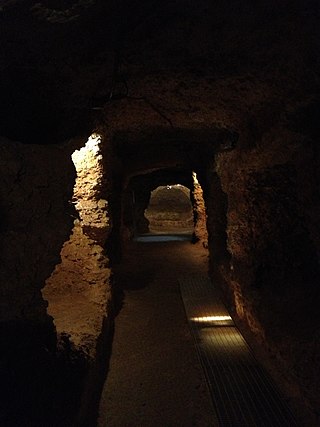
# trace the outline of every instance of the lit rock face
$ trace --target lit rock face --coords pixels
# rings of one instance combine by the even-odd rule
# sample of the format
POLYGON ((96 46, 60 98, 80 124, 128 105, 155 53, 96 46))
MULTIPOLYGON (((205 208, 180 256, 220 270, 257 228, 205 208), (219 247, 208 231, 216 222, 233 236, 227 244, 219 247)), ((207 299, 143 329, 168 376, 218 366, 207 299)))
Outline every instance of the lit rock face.
POLYGON ((103 245, 105 242, 110 230, 110 219, 108 215, 108 201, 102 198, 102 194, 106 194, 107 189, 106 184, 103 159, 99 146, 101 142, 101 137, 94 134, 88 140, 85 146, 79 150, 74 151, 72 158, 75 165, 77 173, 77 178, 74 190, 73 200, 81 222, 81 226, 85 233, 92 238, 103 245))
MULTIPOLYGON (((72 152, 81 142, 76 140, 57 146, 25 145, 2 139, 0 143, 0 157, 1 179, 0 186, 1 208, 1 284, 0 313, 1 341, 7 344, 1 355, 1 379, 11 405, 19 407, 16 414, 7 414, 10 419, 14 416, 24 418, 33 425, 38 425, 33 414, 37 405, 44 406, 39 412, 39 419, 47 407, 50 414, 54 403, 50 383, 64 381, 60 378, 66 368, 66 383, 58 393, 68 395, 73 388, 73 402, 77 402, 76 409, 65 396, 67 408, 60 408, 67 413, 81 409, 81 417, 86 420, 92 416, 96 402, 91 399, 102 380, 104 367, 97 367, 97 354, 103 353, 104 341, 108 338, 109 316, 111 309, 110 270, 103 246, 110 230, 110 223, 106 197, 108 187, 105 181, 104 166, 98 145, 101 140, 92 138, 86 146, 74 154, 77 176, 75 183, 75 168, 71 159, 72 152), (21 390, 26 397, 19 403, 19 395, 10 396, 10 387, 21 390), (39 394, 35 385, 39 382, 45 390, 39 394), (78 211, 79 219, 73 220, 78 211), (77 369, 76 380, 72 377, 77 369), (71 202, 77 207, 75 212, 71 202)), ((56 413, 57 422, 59 426, 61 420, 56 413)))
POLYGON ((200 241, 204 246, 204 247, 208 247, 207 219, 206 208, 203 196, 203 191, 201 186, 198 180, 195 172, 193 172, 193 188, 192 195, 193 199, 194 221, 195 225, 194 232, 196 239, 200 241))
POLYGON ((107 315, 111 298, 110 283, 110 271, 107 258, 102 247, 83 233, 80 222, 76 221, 69 240, 65 243, 61 252, 62 263, 57 266, 54 272, 46 282, 46 286, 43 292, 43 297, 49 301, 48 311, 53 318, 58 334, 69 337, 69 341, 74 346, 74 350, 79 351, 87 357, 94 359, 96 352, 97 338, 101 333, 103 321, 107 315))
POLYGON ((110 283, 110 270, 108 266, 108 259, 104 251, 103 245, 110 230, 110 226, 106 200, 102 198, 106 191, 104 168, 99 146, 101 141, 100 137, 93 135, 89 139, 84 147, 74 152, 72 158, 76 166, 77 174, 73 197, 74 203, 80 219, 74 221, 74 227, 69 239, 64 245, 61 252, 61 262, 47 281, 43 294, 49 302, 48 312, 52 315, 59 334, 65 334, 69 337, 71 342, 89 356, 93 357, 96 349, 96 338, 100 335, 103 322, 108 313, 108 307, 111 298, 110 283))
POLYGON ((108 339, 108 330, 111 312, 111 294, 109 261, 103 246, 110 231, 110 221, 106 197, 107 193, 107 186, 105 169, 100 149, 101 137, 93 134, 88 140, 85 146, 73 153, 72 159, 76 167, 77 176, 74 188, 73 200, 79 219, 74 220, 74 227, 68 241, 64 245, 61 252, 61 263, 57 265, 53 273, 47 281, 43 293, 44 298, 48 301, 48 312, 53 318, 61 347, 65 346, 66 342, 72 357, 82 358, 85 362, 85 376, 81 377, 81 401, 79 417, 87 422, 95 412, 97 403, 94 398, 96 390, 103 379, 104 366, 99 365, 99 355, 103 350, 103 342, 108 339))

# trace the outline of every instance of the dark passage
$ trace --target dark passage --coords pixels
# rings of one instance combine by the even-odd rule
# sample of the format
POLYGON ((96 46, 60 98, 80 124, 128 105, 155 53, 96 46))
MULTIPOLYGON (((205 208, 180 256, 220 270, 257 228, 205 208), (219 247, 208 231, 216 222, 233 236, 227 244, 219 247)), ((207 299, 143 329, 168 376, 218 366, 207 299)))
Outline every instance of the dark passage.
POLYGON ((122 308, 115 322, 115 333, 109 373, 105 384, 100 407, 99 427, 138 426, 218 426, 225 427, 248 426, 296 426, 293 418, 272 382, 253 356, 244 340, 229 318, 229 314, 219 300, 208 279, 204 280, 207 269, 207 251, 200 245, 193 245, 188 242, 150 243, 142 244, 130 242, 123 263, 116 273, 115 280, 123 292, 122 308), (213 313, 220 316, 213 327, 212 319, 203 323, 203 317, 213 313), (187 313, 186 317, 179 287, 179 280, 187 313), (186 319, 193 325, 191 335, 186 319), (193 341, 195 337, 200 361, 193 341), (205 376, 209 383, 207 387, 205 376))
POLYGON ((181 298, 177 277, 187 271, 194 274, 207 269, 207 255, 205 250, 188 242, 144 243, 131 242, 127 248, 123 261, 115 273, 115 281, 124 294, 121 310, 115 320, 115 332, 110 367, 100 405, 99 427, 166 426, 216 426, 215 419, 209 393, 188 326, 181 298))

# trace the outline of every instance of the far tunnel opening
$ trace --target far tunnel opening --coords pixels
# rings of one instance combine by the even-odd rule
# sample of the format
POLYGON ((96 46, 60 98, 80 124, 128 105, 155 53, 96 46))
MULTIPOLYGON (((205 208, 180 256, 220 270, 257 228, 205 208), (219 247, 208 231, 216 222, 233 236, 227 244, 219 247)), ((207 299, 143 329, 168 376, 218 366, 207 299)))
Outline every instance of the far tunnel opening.
POLYGON ((180 184, 174 184, 172 185, 160 186, 151 192, 149 204, 144 213, 145 217, 149 223, 149 232, 152 234, 179 234, 192 235, 194 228, 193 208, 190 198, 190 189, 180 184))
POLYGON ((200 184, 196 177, 196 173, 191 170, 174 170, 163 169, 147 174, 137 175, 130 181, 123 194, 123 237, 142 242, 153 241, 157 242, 164 241, 177 241, 186 240, 194 243, 200 241, 207 248, 207 220, 206 209, 203 192, 200 184))

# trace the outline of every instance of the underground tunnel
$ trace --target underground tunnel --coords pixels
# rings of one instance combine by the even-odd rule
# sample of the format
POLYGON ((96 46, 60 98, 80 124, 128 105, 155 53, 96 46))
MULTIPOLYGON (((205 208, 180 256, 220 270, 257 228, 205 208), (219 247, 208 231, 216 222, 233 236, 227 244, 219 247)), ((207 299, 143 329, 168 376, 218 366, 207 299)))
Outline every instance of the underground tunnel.
POLYGON ((149 221, 149 232, 154 233, 165 233, 170 234, 181 233, 192 234, 193 230, 193 211, 190 199, 190 190, 180 184, 172 184, 174 185, 160 186, 152 191, 148 206, 144 213, 145 218, 149 221))
POLYGON ((36 1, 4 0, 0 4, 2 38, 0 91, 3 109, 0 120, 0 209, 1 259, 0 328, 2 347, 0 368, 1 392, 0 426, 8 427, 94 427, 169 425, 234 427, 240 425, 317 427, 320 421, 319 369, 320 365, 319 306, 320 203, 319 192, 319 3, 313 0, 258 1, 232 0, 228 2, 177 0, 173 2, 99 1, 36 1), (278 415, 268 421, 267 399, 271 386, 260 396, 244 372, 273 385, 277 391, 270 406, 278 415), (193 313, 192 296, 205 307, 216 301, 217 316, 193 313), (220 341, 226 343, 209 365, 202 357, 220 341), (138 242, 149 236, 181 236, 186 239, 138 242), (229 378, 220 376, 228 369, 227 362, 235 368, 229 378), (239 405, 239 412, 230 402, 234 392, 239 405), (250 401, 257 412, 246 412, 250 401))

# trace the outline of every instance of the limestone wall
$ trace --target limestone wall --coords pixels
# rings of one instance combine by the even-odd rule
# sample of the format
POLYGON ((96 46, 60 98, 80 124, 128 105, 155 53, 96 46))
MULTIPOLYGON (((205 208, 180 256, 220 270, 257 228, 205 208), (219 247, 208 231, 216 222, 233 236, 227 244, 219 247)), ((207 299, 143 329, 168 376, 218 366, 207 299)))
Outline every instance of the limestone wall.
POLYGON ((1 357, 1 387, 8 400, 5 412, 0 414, 1 425, 14 422, 19 426, 22 419, 31 425, 42 425, 44 416, 50 424, 62 426, 67 425, 77 417, 79 425, 89 423, 95 418, 99 397, 99 388, 102 384, 107 363, 106 354, 111 325, 111 272, 104 246, 111 227, 107 196, 109 191, 105 170, 106 160, 102 158, 99 146, 100 139, 93 136, 86 145, 78 151, 74 149, 86 143, 81 138, 59 146, 49 146, 25 145, 2 139, 0 146, 0 158, 1 266, 0 325, 1 341, 4 345, 1 357))
POLYGON ((107 365, 106 348, 110 333, 112 309, 111 300, 111 274, 108 257, 104 249, 105 242, 110 232, 111 225, 107 199, 109 186, 105 169, 105 161, 101 154, 101 135, 93 134, 82 148, 74 152, 72 157, 77 173, 72 200, 75 206, 79 219, 75 220, 72 232, 61 251, 61 263, 57 265, 53 273, 47 281, 43 293, 45 299, 49 302, 48 311, 52 317, 57 330, 59 340, 63 343, 65 352, 67 346, 74 357, 83 359, 84 371, 78 373, 81 378, 79 391, 79 401, 78 425, 88 425, 95 420, 99 396, 99 390, 104 380, 104 372, 107 365))
MULTIPOLYGON (((201 179, 206 207, 211 268, 215 281, 221 286, 230 307, 283 367, 283 371, 297 383, 318 415, 320 407, 316 381, 319 376, 319 278, 318 255, 320 251, 319 216, 319 60, 319 6, 314 0, 253 2, 243 1, 216 2, 200 1, 156 2, 155 9, 147 2, 137 4, 97 2, 97 7, 80 8, 74 20, 53 20, 31 2, 6 2, 2 9, 4 55, 1 59, 1 90, 5 106, 1 126, 5 133, 32 142, 56 141, 95 128, 96 124, 104 128, 104 160, 98 150, 81 151, 73 203, 78 212, 67 213, 75 178, 70 148, 2 143, 0 161, 2 179, 0 183, 2 316, 8 348, 16 349, 15 325, 30 326, 24 344, 38 334, 42 348, 54 347, 54 325, 39 290, 60 259, 44 293, 58 331, 61 353, 79 352, 87 363, 94 356, 110 301, 108 258, 103 249, 110 230, 110 209, 115 213, 118 229, 115 238, 122 233, 121 182, 113 193, 113 205, 104 193, 104 178, 121 164, 123 180, 161 170, 165 176, 169 168, 196 171, 201 179), (92 170, 82 163, 82 153, 88 153, 92 170), (115 154, 109 159, 111 144, 115 154)), ((128 212, 124 212, 127 230, 148 229, 143 214, 150 192, 149 185, 137 202, 138 224, 133 224, 130 214, 133 185, 128 190, 128 212)), ((61 2, 62 17, 68 17, 70 7, 61 2)), ((163 178, 158 185, 167 185, 163 178)))
POLYGON ((319 158, 313 156, 314 148, 305 144, 303 136, 289 132, 283 129, 275 129, 267 133, 255 149, 242 153, 240 158, 238 150, 217 155, 215 168, 221 180, 221 189, 225 193, 227 202, 225 214, 220 219, 226 222, 226 242, 229 259, 225 262, 216 262, 214 256, 215 250, 212 242, 211 250, 213 255, 211 259, 212 270, 224 286, 225 294, 236 315, 243 321, 290 375, 302 388, 302 396, 308 400, 308 405, 318 408, 319 402, 316 391, 319 372, 319 365, 315 357, 319 350, 317 325, 319 324, 318 305, 320 298, 318 282, 320 276, 318 235, 314 227, 314 219, 319 211, 318 187, 316 185, 319 158))
POLYGON ((67 204, 71 197, 74 175, 74 168, 66 148, 62 146, 28 146, 2 139, 0 143, 1 153, 0 157, 1 179, 0 183, 1 217, 1 300, 0 321, 5 322, 27 322, 44 323, 48 321, 46 313, 46 304, 41 295, 40 291, 43 286, 44 280, 49 276, 59 259, 60 250, 71 228, 73 209, 67 204))
POLYGON ((74 169, 67 146, 49 146, 25 145, 4 139, 0 139, 0 214, 1 218, 0 233, 1 248, 0 257, 0 338, 2 345, 0 369, 2 402, 0 414, 0 424, 5 425, 20 425, 21 420, 34 425, 48 412, 52 401, 52 384, 57 373, 55 364, 56 338, 54 325, 46 310, 48 304, 43 298, 41 292, 46 279, 60 260, 60 249, 71 231, 74 211, 68 202, 71 198, 74 179, 74 169), (40 383, 43 391, 39 393, 40 383))
POLYGON ((193 181, 192 196, 194 216, 194 222, 195 226, 194 228, 194 232, 196 239, 202 243, 204 247, 208 247, 207 217, 206 208, 201 185, 198 180, 196 173, 197 172, 193 172, 193 181))

